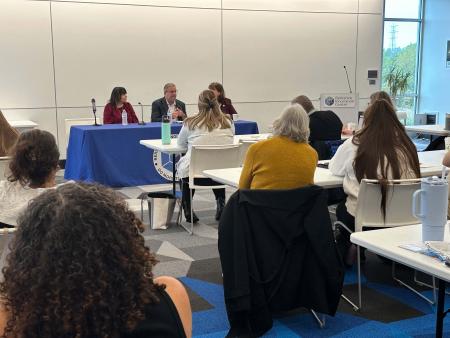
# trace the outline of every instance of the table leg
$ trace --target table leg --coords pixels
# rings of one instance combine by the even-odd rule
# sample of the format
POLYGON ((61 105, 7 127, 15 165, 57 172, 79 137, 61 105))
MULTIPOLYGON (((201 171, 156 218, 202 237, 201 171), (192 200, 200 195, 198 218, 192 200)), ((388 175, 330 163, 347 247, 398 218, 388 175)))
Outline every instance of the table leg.
POLYGON ((172 154, 172 163, 173 179, 173 183, 172 181, 173 187, 172 185, 173 192, 173 196, 176 197, 176 163, 175 165, 176 158, 176 154, 172 154))
POLYGON ((438 279, 438 299, 437 303, 436 324, 436 332, 435 337, 440 338, 443 336, 443 324, 444 318, 446 315, 445 311, 444 313, 445 298, 446 282, 440 279, 438 279))

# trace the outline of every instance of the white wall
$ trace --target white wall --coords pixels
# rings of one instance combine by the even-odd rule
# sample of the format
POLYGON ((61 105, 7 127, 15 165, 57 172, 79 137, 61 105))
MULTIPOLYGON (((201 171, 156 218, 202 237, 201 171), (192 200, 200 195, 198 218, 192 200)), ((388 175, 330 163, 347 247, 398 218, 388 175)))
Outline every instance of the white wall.
POLYGON ((450 104, 448 99, 450 92, 450 68, 446 68, 446 53, 447 41, 450 40, 450 26, 449 21, 450 5, 450 1, 446 0, 434 0, 425 2, 422 59, 421 79, 419 101, 419 112, 439 112, 440 123, 444 123, 445 113, 450 113, 450 104))
POLYGON ((323 91, 347 92, 347 86, 343 65, 348 66, 352 88, 359 92, 362 103, 375 89, 367 84, 367 69, 372 68, 379 69, 381 60, 382 0, 89 0, 61 0, 57 1, 37 0, 0 0, 0 19, 2 30, 0 37, 0 106, 9 120, 30 119, 59 137, 61 152, 65 153, 64 119, 90 116, 90 98, 96 97, 99 107, 106 102, 113 86, 120 85, 127 87, 131 104, 141 101, 145 106, 148 121, 151 102, 162 95, 162 85, 167 82, 178 83, 179 98, 189 104, 189 112, 193 114, 198 93, 213 81, 221 81, 241 116, 258 122, 261 131, 265 131, 281 110, 294 96, 304 93, 316 100, 323 91))

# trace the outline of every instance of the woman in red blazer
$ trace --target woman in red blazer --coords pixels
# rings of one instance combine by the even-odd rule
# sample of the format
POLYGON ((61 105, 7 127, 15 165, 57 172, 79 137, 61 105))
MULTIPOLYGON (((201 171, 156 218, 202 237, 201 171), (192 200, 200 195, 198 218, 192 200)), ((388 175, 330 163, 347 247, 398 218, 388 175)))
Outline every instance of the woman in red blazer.
POLYGON ((131 104, 127 102, 127 92, 125 88, 121 87, 115 87, 111 93, 111 97, 109 103, 105 106, 104 110, 103 119, 104 124, 122 124, 122 111, 126 110, 128 123, 137 123, 139 122, 134 110, 131 104))
POLYGON ((225 92, 223 87, 221 83, 215 82, 214 82, 209 85, 208 89, 212 90, 214 93, 220 105, 220 107, 223 113, 229 115, 233 120, 233 115, 237 114, 236 110, 235 109, 232 104, 231 100, 225 97, 225 92))

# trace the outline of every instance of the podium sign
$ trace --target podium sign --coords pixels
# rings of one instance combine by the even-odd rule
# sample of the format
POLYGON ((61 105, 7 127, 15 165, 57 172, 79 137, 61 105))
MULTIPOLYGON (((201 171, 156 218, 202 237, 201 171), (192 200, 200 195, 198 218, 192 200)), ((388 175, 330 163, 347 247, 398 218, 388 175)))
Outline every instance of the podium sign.
POLYGON ((320 110, 324 111, 331 110, 337 114, 340 118, 344 125, 349 122, 357 123, 358 119, 359 101, 359 95, 356 93, 326 93, 320 95, 320 110))

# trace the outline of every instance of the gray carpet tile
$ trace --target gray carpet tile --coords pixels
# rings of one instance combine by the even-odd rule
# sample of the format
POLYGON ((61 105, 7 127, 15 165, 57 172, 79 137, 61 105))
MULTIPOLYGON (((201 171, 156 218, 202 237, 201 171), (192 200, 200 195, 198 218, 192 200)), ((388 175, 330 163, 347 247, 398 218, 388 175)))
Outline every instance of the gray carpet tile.
MULTIPOLYGON (((204 245, 212 244, 216 244, 218 240, 209 238, 201 237, 196 235, 190 236, 187 232, 183 231, 182 232, 170 233, 164 234, 162 233, 158 235, 151 235, 151 239, 161 240, 164 241, 168 241, 177 247, 180 248, 196 247, 204 245)), ((195 232, 195 227, 194 230, 195 232)))
MULTIPOLYGON (((339 305, 339 311, 345 312, 355 316, 385 323, 395 322, 411 318, 423 316, 424 313, 394 298, 370 288, 364 286, 362 287, 363 301, 363 308, 357 312, 353 311, 352 307, 346 301, 341 301, 339 305)), ((344 286, 343 292, 349 299, 357 301, 358 293, 357 284, 344 286)))
POLYGON ((218 258, 203 259, 194 261, 191 265, 189 271, 187 275, 188 277, 201 280, 212 283, 221 284, 223 283, 222 279, 222 275, 220 259, 218 258))
POLYGON ((207 245, 188 248, 183 248, 183 251, 195 260, 200 260, 219 257, 218 247, 216 243, 211 245, 207 245))
POLYGON ((161 262, 155 266, 153 272, 155 277, 162 276, 169 276, 178 278, 179 277, 185 277, 188 273, 190 269, 192 262, 188 261, 180 260, 172 260, 174 261, 161 262))

